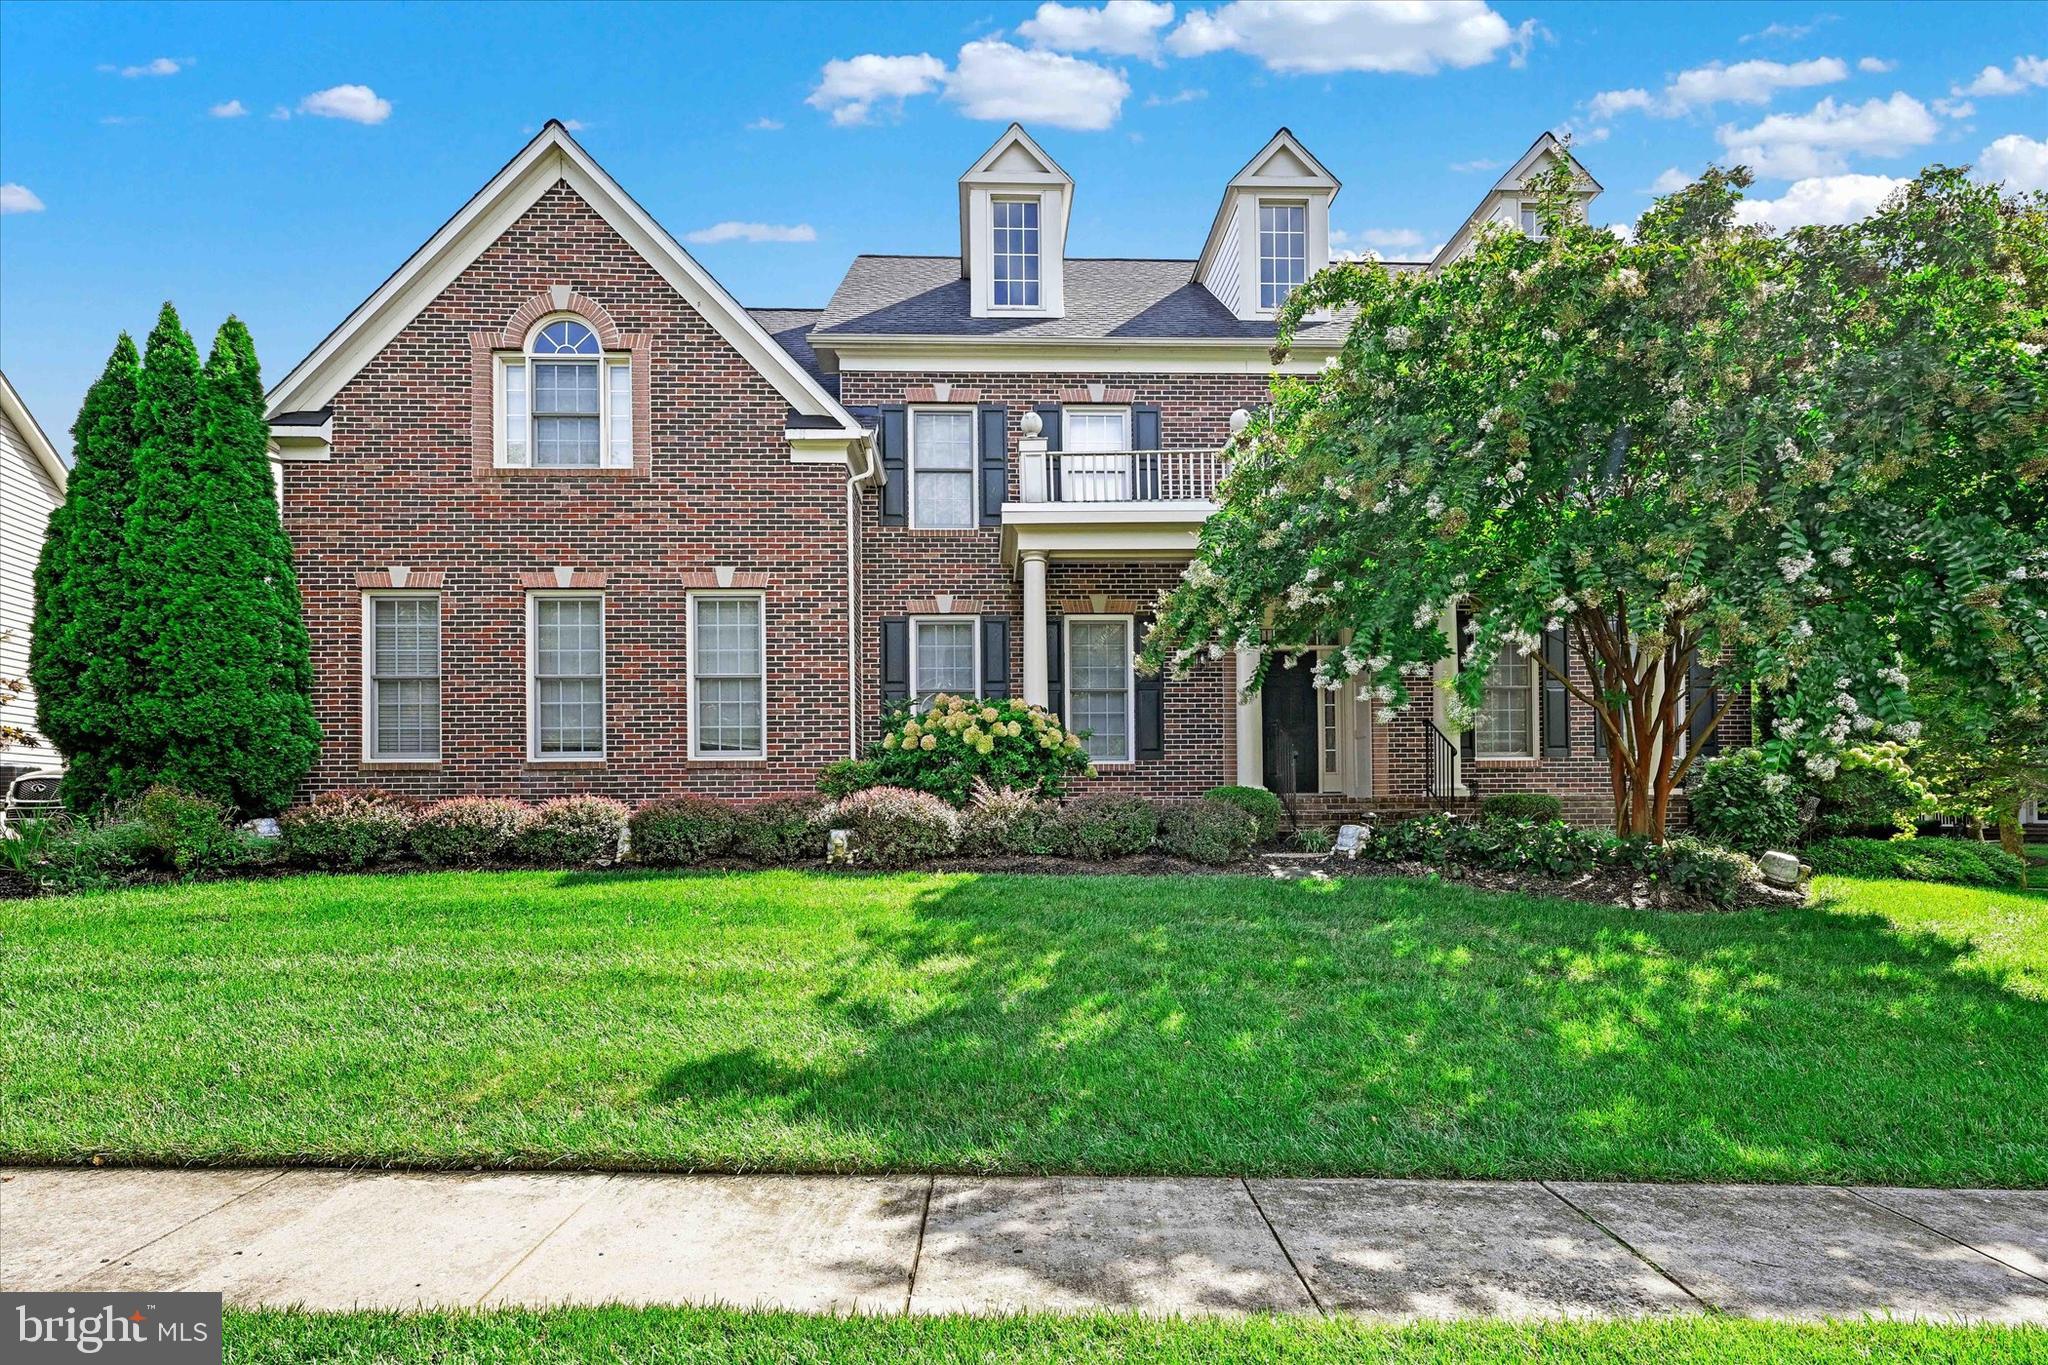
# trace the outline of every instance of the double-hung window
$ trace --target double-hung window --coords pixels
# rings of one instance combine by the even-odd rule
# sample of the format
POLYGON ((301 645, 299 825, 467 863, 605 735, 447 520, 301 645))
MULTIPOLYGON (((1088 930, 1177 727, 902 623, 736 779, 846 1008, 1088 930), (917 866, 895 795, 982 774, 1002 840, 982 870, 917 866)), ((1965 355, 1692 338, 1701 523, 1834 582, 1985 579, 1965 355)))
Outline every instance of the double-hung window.
POLYGON ((980 696, 977 640, 979 617, 965 617, 920 618, 912 620, 911 690, 917 709, 924 710, 932 696, 942 693, 970 698, 980 696))
POLYGON ((1536 683, 1534 665, 1526 652, 1504 644, 1487 676, 1481 707, 1475 723, 1475 754, 1482 758, 1526 758, 1534 756, 1536 683))
POLYGON ((366 599, 367 631, 365 757, 373 761, 437 761, 440 754, 440 601, 437 593, 374 595, 366 599))
POLYGON ((1260 307, 1264 310, 1275 310, 1282 306, 1293 291, 1305 282, 1307 274, 1307 207, 1302 203, 1262 203, 1258 205, 1259 224, 1260 307))
POLYGON ((632 380, 630 359, 604 353, 596 335, 580 321, 560 318, 542 323, 531 335, 523 352, 498 357, 497 464, 510 467, 565 468, 631 467, 632 461, 632 380))
POLYGON ((1132 623, 1131 617, 1071 616, 1065 618, 1067 691, 1064 719, 1071 730, 1085 734, 1084 746, 1091 759, 1097 762, 1119 763, 1132 761, 1134 714, 1132 623))
POLYGON ((1087 502, 1125 501, 1133 497, 1129 408, 1067 407, 1062 411, 1061 498, 1066 501, 1087 502))
POLYGON ((966 528, 976 525, 974 412, 970 409, 913 409, 910 423, 911 525, 929 528, 966 528))
POLYGON ((530 757, 538 761, 601 760, 605 754, 604 598, 597 593, 534 594, 530 597, 529 648, 531 715, 530 757))
POLYGON ((725 760, 761 759, 765 757, 765 633, 763 596, 757 593, 696 593, 689 598, 690 754, 694 759, 725 760))
POLYGON ((991 201, 991 300, 994 307, 1036 308, 1040 306, 1040 201, 1036 198, 996 198, 991 201))
POLYGON ((1519 207, 1519 225, 1522 232, 1531 238, 1542 239, 1545 235, 1538 204, 1533 203, 1521 203, 1519 207))

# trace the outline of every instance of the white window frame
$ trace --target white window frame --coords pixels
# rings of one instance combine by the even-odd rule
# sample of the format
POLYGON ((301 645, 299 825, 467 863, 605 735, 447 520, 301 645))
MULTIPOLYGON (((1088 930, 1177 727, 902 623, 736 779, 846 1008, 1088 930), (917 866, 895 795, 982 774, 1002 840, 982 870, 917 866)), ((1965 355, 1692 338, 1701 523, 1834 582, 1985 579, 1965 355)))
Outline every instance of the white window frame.
MULTIPOLYGON (((1474 747, 1474 762, 1523 762, 1536 760, 1540 753, 1540 738, 1542 683, 1541 667, 1534 654, 1526 654, 1529 673, 1528 697, 1528 745, 1526 749, 1513 751, 1490 751, 1482 747, 1480 737, 1475 732, 1474 747)), ((1514 644, 1502 641, 1496 663, 1510 651, 1522 653, 1514 644)), ((1491 688, 1489 666, 1487 686, 1491 688)), ((1474 717, 1474 730, 1479 727, 1474 717)))
POLYGON ((910 528, 954 531, 975 529, 979 523, 977 512, 980 469, 980 437, 975 406, 955 404, 923 404, 909 407, 905 421, 907 452, 905 464, 907 481, 908 523, 910 528), (952 474, 966 473, 970 486, 969 517, 965 524, 930 526, 920 520, 918 505, 919 472, 917 446, 918 417, 922 414, 959 413, 967 417, 969 432, 969 464, 965 471, 947 470, 937 472, 952 474))
POLYGON ((766 644, 767 608, 765 591, 743 589, 707 589, 688 592, 686 602, 686 682, 688 694, 685 718, 688 757, 691 761, 713 763, 766 763, 768 750, 770 665, 766 644), (755 753, 737 753, 730 751, 705 752, 700 750, 697 720, 699 652, 697 648, 698 605, 701 601, 714 599, 751 599, 757 603, 757 656, 760 662, 761 700, 761 750, 755 753))
POLYGON ((1253 218, 1253 277, 1251 284, 1258 312, 1264 315, 1275 315, 1288 301, 1284 295, 1269 305, 1262 296, 1265 287, 1263 266, 1268 258, 1264 255, 1262 221, 1265 208, 1294 208, 1302 211, 1302 282, 1287 285, 1288 294, 1304 286, 1312 272, 1309 267, 1311 255, 1311 211, 1307 199, 1283 198, 1257 198, 1253 218))
POLYGON ((1534 240, 1543 240, 1546 236, 1540 216, 1540 203, 1533 201, 1518 202, 1515 222, 1518 229, 1525 235, 1534 240))
POLYGON ((988 216, 989 278, 987 283, 989 307, 993 312, 1014 312, 1035 313, 1044 311, 1047 285, 1045 275, 1046 210, 1043 195, 1004 193, 990 195, 988 216), (1036 206, 1038 247, 1035 257, 1037 265, 1036 298, 1027 303, 997 303, 996 298, 997 279, 995 265, 998 258, 1012 254, 997 250, 997 232, 1016 229, 1001 229, 996 224, 997 206, 1006 203, 1029 204, 1036 206))
POLYGON ((1135 461, 1131 450, 1134 438, 1132 411, 1128 405, 1080 404, 1062 407, 1062 450, 1055 456, 1060 466, 1060 484, 1065 499, 1087 503, 1124 502, 1135 497, 1135 461), (1121 446, 1113 451, 1086 451, 1075 449, 1071 442, 1072 418, 1108 414, 1121 418, 1121 446))
POLYGON ((1134 662, 1135 618, 1130 614, 1068 614, 1062 621, 1062 654, 1063 668, 1061 717, 1070 729, 1075 729, 1072 701, 1075 671, 1072 644, 1072 627, 1078 623, 1115 622, 1124 626, 1125 729, 1126 749, 1122 758, 1090 758, 1096 766, 1128 766, 1136 763, 1135 705, 1136 695, 1134 662))
POLYGON ((967 624, 970 631, 970 651, 972 662, 973 684, 970 696, 977 699, 982 696, 983 676, 981 649, 981 618, 977 615, 938 614, 911 617, 909 622, 910 638, 910 693, 914 707, 929 691, 920 685, 919 668, 919 633, 922 626, 937 624, 967 624))
POLYGON ((445 716, 444 622, 441 607, 441 592, 437 589, 378 589, 362 593, 362 665, 361 748, 363 762, 370 763, 413 764, 440 763, 442 754, 442 725, 437 721, 435 750, 431 753, 380 753, 377 747, 377 716, 375 656, 375 605, 379 600, 432 599, 436 604, 436 642, 435 679, 441 702, 440 713, 445 716))
POLYGON ((609 715, 608 606, 604 589, 548 589, 528 591, 525 610, 526 636, 525 690, 526 694, 526 756, 529 763, 541 764, 605 762, 608 758, 609 715), (538 607, 541 602, 572 599, 596 600, 599 604, 599 626, 600 746, 599 750, 571 753, 542 753, 539 744, 537 698, 538 668, 538 607))
POLYGON ((606 350, 599 338, 599 351, 591 361, 598 373, 598 462, 594 465, 539 466, 534 433, 535 363, 559 363, 532 353, 535 340, 546 327, 564 321, 573 322, 597 336, 597 329, 588 319, 574 313, 553 313, 538 320, 529 331, 520 349, 493 353, 493 467, 572 474, 633 467, 633 401, 634 379, 630 352, 606 350), (508 440, 511 424, 507 413, 508 373, 517 370, 523 379, 524 439, 516 453, 508 440), (625 384, 625 413, 614 413, 613 394, 616 381, 625 384))

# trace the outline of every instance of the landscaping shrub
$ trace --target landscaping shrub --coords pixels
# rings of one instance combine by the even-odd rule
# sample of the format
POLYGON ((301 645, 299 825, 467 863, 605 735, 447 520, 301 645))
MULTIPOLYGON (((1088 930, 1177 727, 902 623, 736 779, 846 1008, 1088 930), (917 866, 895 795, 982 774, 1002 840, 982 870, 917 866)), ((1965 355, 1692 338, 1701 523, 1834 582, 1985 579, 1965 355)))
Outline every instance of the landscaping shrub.
POLYGON ((1913 775, 1902 744, 1884 742, 1845 750, 1836 774, 1818 788, 1819 803, 1810 833, 1815 839, 1858 834, 1874 834, 1882 838, 1898 832, 1911 832, 1914 818, 1927 804, 1927 790, 1913 775))
POLYGON ((871 759, 862 758, 839 759, 825 766, 817 783, 820 794, 835 800, 883 783, 878 764, 871 759))
POLYGON ((1142 854, 1152 847, 1159 828, 1158 807, 1144 798, 1127 795, 1104 794, 1082 798, 1067 805, 1062 812, 1074 856, 1099 861, 1142 854))
POLYGON ((1385 824, 1374 829, 1366 842, 1364 851, 1371 860, 1389 862, 1417 862, 1436 865, 1447 861, 1451 838, 1461 823, 1443 814, 1433 812, 1385 824))
POLYGON ((231 812, 220 802, 161 783, 148 789, 136 803, 135 815, 146 831, 149 855, 156 864, 181 875, 239 865, 252 857, 250 849, 235 828, 231 812))
POLYGON ((1229 803, 1245 811, 1254 818, 1257 842, 1263 843, 1272 840, 1277 834, 1284 806, 1278 796, 1266 789, 1246 786, 1228 785, 1211 788, 1202 799, 1229 803))
POLYGON ((1484 798, 1478 807, 1482 819, 1526 821, 1540 823, 1560 820, 1562 816, 1562 801, 1557 797, 1546 793, 1526 792, 1505 792, 1484 798))
POLYGON ((933 795, 898 787, 882 786, 859 791, 827 808, 821 819, 830 826, 851 829, 856 858, 879 867, 901 867, 954 854, 959 848, 963 831, 960 813, 933 795))
POLYGON ((1292 842, 1298 851, 1312 854, 1329 853, 1334 846, 1335 838, 1333 831, 1320 827, 1303 827, 1295 831, 1292 842))
POLYGON ((925 711, 900 710, 892 715, 879 747, 870 753, 882 784, 926 792, 958 807, 967 804, 976 777, 996 786, 1019 787, 1048 800, 1060 797, 1070 777, 1094 772, 1079 736, 1067 730, 1053 712, 1012 699, 981 700, 935 693, 925 711))
POLYGON ((76 823, 43 843, 40 861, 25 871, 43 886, 55 891, 68 892, 104 889, 134 880, 151 869, 155 856, 153 835, 140 819, 110 818, 96 821, 76 823))
POLYGON ((994 787, 978 777, 974 782, 969 806, 962 816, 962 851, 983 857, 1002 854, 1051 856, 1067 854, 1071 846, 1071 831, 1056 805, 1040 801, 1031 791, 1013 787, 994 787))
POLYGON ((610 866, 620 860, 627 832, 628 808, 620 801, 591 795, 547 800, 535 807, 533 821, 520 832, 513 849, 521 860, 554 867, 610 866))
POLYGON ((1758 878, 1755 864, 1744 855, 1692 836, 1675 836, 1662 845, 1660 872, 1666 890, 1686 900, 1722 908, 1732 907, 1742 887, 1758 878))
POLYGON ((1159 814, 1158 845, 1167 854, 1200 863, 1220 866, 1244 861, 1258 841, 1256 819, 1241 806, 1230 801, 1205 799, 1166 805, 1159 814))
POLYGON ((785 798, 760 801, 736 810, 732 849, 737 855, 753 863, 772 866, 815 860, 822 855, 825 837, 818 823, 822 804, 810 798, 785 798))
POLYGON ((327 792, 307 805, 284 813, 280 820, 283 857, 293 866, 353 870, 395 860, 406 852, 413 815, 410 807, 386 793, 368 792, 327 792))
POLYGON ((1772 850, 1789 850, 1796 847, 1800 833, 1799 793, 1791 777, 1770 769, 1761 750, 1746 747, 1705 761, 1701 777, 1688 793, 1694 830, 1705 838, 1751 854, 1772 850))
POLYGON ((737 828, 736 811, 721 800, 683 794, 647 803, 634 812, 629 822, 631 854, 636 862, 652 866, 689 866, 723 854, 732 846, 737 828))
POLYGON ((1806 847, 1803 857, 1819 873, 1864 878, 1892 878, 1988 887, 2017 886, 2023 869, 2022 859, 1991 844, 1968 840, 1933 837, 1884 840, 1846 837, 1818 841, 1806 847))
POLYGON ((476 866, 513 860, 519 836, 535 821, 534 808, 519 800, 483 797, 458 797, 435 802, 418 811, 408 837, 408 846, 416 859, 433 866, 476 866))

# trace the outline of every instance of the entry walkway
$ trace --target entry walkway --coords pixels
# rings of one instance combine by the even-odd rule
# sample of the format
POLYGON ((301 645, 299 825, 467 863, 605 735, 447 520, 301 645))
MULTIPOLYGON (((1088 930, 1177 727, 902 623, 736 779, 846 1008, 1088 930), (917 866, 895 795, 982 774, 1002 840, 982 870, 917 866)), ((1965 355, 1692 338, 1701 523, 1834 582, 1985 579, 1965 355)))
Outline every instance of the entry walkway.
POLYGON ((1614 1316, 1704 1312, 1796 1319, 1865 1315, 2048 1325, 2048 1191, 1939 1191, 1866 1188, 1364 1180, 725 1176, 577 1173, 432 1174, 325 1170, 0 1170, 0 1288, 219 1289, 235 1304, 346 1308, 623 1302, 914 1313, 1108 1309, 1185 1314, 1257 1311, 1351 1313, 1383 1318, 1614 1316))

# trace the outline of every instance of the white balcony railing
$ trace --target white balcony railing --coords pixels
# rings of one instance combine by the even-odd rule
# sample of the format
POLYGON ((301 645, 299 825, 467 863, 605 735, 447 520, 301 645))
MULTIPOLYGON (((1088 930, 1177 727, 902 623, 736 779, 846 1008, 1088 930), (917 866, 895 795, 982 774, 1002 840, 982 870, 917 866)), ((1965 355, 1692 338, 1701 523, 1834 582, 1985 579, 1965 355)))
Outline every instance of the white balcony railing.
POLYGON ((1227 464, 1219 451, 1191 449, 1088 453, 1062 452, 1025 452, 1020 463, 1021 500, 1026 503, 1067 503, 1090 504, 1176 502, 1214 502, 1227 464))

